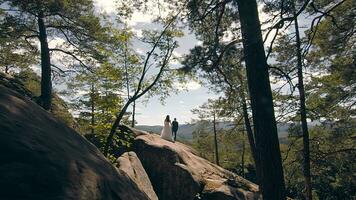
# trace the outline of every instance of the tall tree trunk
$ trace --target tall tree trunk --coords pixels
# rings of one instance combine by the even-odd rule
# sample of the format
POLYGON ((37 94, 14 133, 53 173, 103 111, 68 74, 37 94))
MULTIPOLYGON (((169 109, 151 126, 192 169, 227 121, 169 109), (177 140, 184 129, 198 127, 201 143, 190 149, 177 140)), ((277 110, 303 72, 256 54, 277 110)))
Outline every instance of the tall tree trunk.
POLYGON ((213 116, 213 123, 214 139, 215 155, 215 162, 218 166, 219 164, 219 159, 218 144, 217 137, 216 122, 216 116, 214 111, 213 116))
POLYGON ((95 133, 94 129, 95 123, 95 98, 94 100, 95 96, 95 92, 94 85, 93 83, 91 86, 91 94, 90 96, 91 100, 90 98, 91 108, 91 134, 94 134, 95 133))
POLYGON ((245 146, 244 135, 244 131, 243 133, 242 148, 241 163, 241 175, 244 179, 245 177, 245 170, 244 172, 245 166, 244 162, 245 158, 245 146))
MULTIPOLYGON (((256 171, 260 172, 259 167, 260 167, 259 164, 256 147, 255 142, 255 138, 251 125, 248 112, 246 98, 244 91, 245 86, 244 83, 242 76, 239 72, 238 75, 238 79, 240 83, 240 87, 239 92, 238 90, 241 100, 242 108, 242 112, 245 126, 249 143, 252 155, 255 165, 256 171)), ((256 177, 257 179, 257 184, 258 182, 258 177, 256 177)))
POLYGON ((132 118, 132 122, 131 126, 134 127, 135 127, 135 110, 136 104, 134 100, 133 105, 132 118))
POLYGON ((50 110, 51 108, 52 96, 52 92, 51 71, 51 66, 50 57, 47 39, 46 26, 45 26, 43 13, 44 12, 40 11, 37 18, 38 24, 39 34, 39 38, 41 49, 41 90, 40 103, 42 107, 46 110, 50 110))
POLYGON ((243 114, 244 122, 248 138, 252 154, 256 167, 257 169, 257 153, 254 136, 251 126, 250 121, 248 114, 246 100, 243 96, 242 100, 243 114))
POLYGON ((303 137, 303 170, 305 189, 305 199, 307 200, 311 200, 312 198, 312 185, 311 181, 310 162, 309 138, 308 126, 307 121, 306 111, 305 96, 305 92, 303 78, 303 70, 301 50, 301 44, 298 23, 298 19, 296 15, 296 13, 294 13, 295 17, 294 23, 295 25, 296 39, 296 49, 298 76, 298 85, 300 105, 300 115, 303 137))
POLYGON ((260 169, 257 169, 258 179, 264 200, 286 200, 283 171, 277 132, 276 122, 274 114, 273 101, 269 78, 268 67, 265 54, 264 49, 258 13, 256 0, 237 0, 242 32, 244 52, 245 58, 248 83, 252 109, 255 138, 257 153, 257 161, 259 159, 260 169))
MULTIPOLYGON (((130 96, 130 89, 129 80, 128 65, 127 60, 128 60, 127 56, 128 48, 128 40, 126 37, 125 42, 124 59, 125 74, 126 78, 126 85, 127 89, 128 101, 129 101, 131 97, 130 96)), ((135 125, 135 101, 133 101, 133 106, 132 119, 131 126, 134 127, 135 125)))
MULTIPOLYGON (((254 136, 253 133, 250 122, 249 116, 248 116, 246 100, 243 94, 242 99, 243 114, 244 122, 245 126, 249 143, 253 159, 255 164, 256 172, 260 172, 260 166, 258 158, 257 153, 254 136)), ((258 177, 256 177, 257 181, 259 184, 258 177)))

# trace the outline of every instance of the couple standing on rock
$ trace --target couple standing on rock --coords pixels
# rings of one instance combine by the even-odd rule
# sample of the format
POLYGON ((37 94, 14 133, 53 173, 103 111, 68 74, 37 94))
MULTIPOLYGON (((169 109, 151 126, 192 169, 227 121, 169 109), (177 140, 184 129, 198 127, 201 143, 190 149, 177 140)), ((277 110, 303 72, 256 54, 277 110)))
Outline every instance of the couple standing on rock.
POLYGON ((167 115, 165 120, 164 121, 164 126, 161 132, 161 138, 166 140, 175 142, 176 140, 176 136, 178 129, 178 122, 177 122, 175 117, 173 122, 171 122, 169 115, 167 115), (172 138, 173 137, 175 138, 172 138))

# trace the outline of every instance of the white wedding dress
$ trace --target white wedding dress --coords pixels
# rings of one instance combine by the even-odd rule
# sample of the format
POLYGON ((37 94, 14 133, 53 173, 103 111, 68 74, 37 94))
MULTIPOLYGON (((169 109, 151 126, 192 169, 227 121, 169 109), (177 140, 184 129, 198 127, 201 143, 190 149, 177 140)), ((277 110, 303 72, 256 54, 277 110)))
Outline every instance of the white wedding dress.
POLYGON ((161 132, 161 138, 169 141, 173 141, 172 136, 172 132, 170 122, 165 121, 164 124, 164 126, 161 132))

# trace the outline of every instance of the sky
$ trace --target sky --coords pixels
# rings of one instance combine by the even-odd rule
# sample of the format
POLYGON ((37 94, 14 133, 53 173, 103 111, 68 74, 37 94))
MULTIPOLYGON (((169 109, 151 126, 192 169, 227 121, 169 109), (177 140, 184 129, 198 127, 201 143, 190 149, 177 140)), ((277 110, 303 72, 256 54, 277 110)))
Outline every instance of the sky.
MULTIPOLYGON (((164 105, 159 101, 158 97, 154 97, 150 99, 147 103, 139 102, 136 105, 136 120, 139 125, 162 125, 166 115, 170 115, 171 118, 177 118, 180 124, 186 123, 190 122, 192 118, 197 118, 191 112, 191 110, 198 107, 204 103, 209 98, 216 98, 217 95, 212 93, 206 88, 197 82, 195 81, 189 81, 185 86, 186 90, 184 90, 177 84, 172 90, 172 95, 165 99, 164 105), (174 93, 178 92, 178 94, 174 93)), ((188 53, 189 49, 194 47, 198 42, 192 35, 187 35, 182 38, 178 39, 179 47, 175 51, 175 55, 183 55, 188 53)))
MULTIPOLYGON (((189 123, 193 118, 197 118, 191 112, 191 110, 200 106, 209 98, 215 98, 218 96, 212 93, 206 88, 195 81, 189 81, 185 87, 188 90, 183 90, 178 85, 173 89, 171 96, 165 99, 164 106, 157 97, 150 98, 148 102, 144 102, 140 101, 136 103, 136 120, 139 125, 162 125, 166 115, 170 115, 172 119, 176 117, 180 124, 189 123), (177 94, 174 92, 180 92, 177 94)), ((178 39, 179 46, 174 53, 177 56, 181 56, 189 52, 190 49, 200 42, 191 34, 187 33, 184 37, 178 39)), ((134 13, 133 18, 127 23, 139 34, 141 28, 149 26, 151 22, 152 16, 141 13, 134 13)), ((115 5, 114 0, 94 0, 96 6, 99 10, 107 12, 108 14, 115 13, 115 5)), ((146 51, 143 46, 134 47, 133 48, 140 52, 145 52, 146 51)))
MULTIPOLYGON (((178 94, 173 94, 169 97, 165 99, 165 103, 163 106, 157 97, 152 98, 146 103, 140 101, 136 103, 136 120, 139 125, 162 125, 166 115, 170 115, 172 118, 176 118, 182 124, 191 122, 192 119, 198 117, 191 113, 191 110, 200 106, 210 98, 217 98, 218 95, 210 92, 207 88, 194 81, 190 81, 185 88, 189 89, 186 91, 181 90, 179 86, 171 90, 180 91, 178 94)), ((134 13, 132 18, 127 22, 138 36, 142 28, 152 27, 151 20, 152 20, 152 16, 142 13, 134 13)), ((186 31, 186 35, 178 40, 179 47, 175 50, 174 54, 177 56, 181 56, 188 53, 190 48, 191 49, 200 42, 193 35, 186 31)), ((99 12, 105 12, 110 15, 115 15, 115 0, 94 0, 96 8, 99 12)), ((144 55, 148 50, 141 45, 135 46, 135 42, 133 48, 138 52, 140 52, 144 55)), ((268 17, 260 11, 260 19, 263 23, 268 17)), ((272 33, 265 44, 268 44, 274 34, 272 33)), ((303 25, 305 20, 302 20, 301 24, 303 25)), ((174 64, 179 66, 179 62, 174 64)), ((132 107, 128 109, 131 111, 132 107)))

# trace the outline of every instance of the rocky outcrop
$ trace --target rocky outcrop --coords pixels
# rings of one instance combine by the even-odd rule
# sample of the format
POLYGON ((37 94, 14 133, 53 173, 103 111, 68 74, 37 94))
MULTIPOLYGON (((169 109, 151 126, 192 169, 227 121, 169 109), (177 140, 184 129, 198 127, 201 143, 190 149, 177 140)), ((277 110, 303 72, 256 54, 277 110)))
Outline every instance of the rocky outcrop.
POLYGON ((101 154, 97 148, 76 132, 31 101, 33 97, 31 93, 22 86, 21 82, 17 82, 10 77, 0 76, 0 199, 13 200, 21 199, 32 200, 144 200, 195 200, 199 199, 210 200, 248 200, 261 199, 256 185, 198 156, 193 149, 179 142, 173 143, 162 139, 157 135, 137 130, 131 129, 135 138, 133 144, 132 152, 125 153, 118 159, 116 168, 101 154), (1 85, 9 87, 17 91, 11 90, 1 85))
POLYGON ((117 168, 125 173, 137 184, 139 188, 147 194, 151 200, 158 200, 158 198, 153 188, 150 180, 147 174, 135 152, 126 152, 118 158, 117 163, 117 168))
POLYGON ((0 199, 13 200, 17 199, 38 200, 144 200, 149 198, 130 178, 126 173, 113 167, 99 151, 99 150, 72 129, 56 119, 50 114, 31 101, 15 92, 8 89, 0 85, 0 199))
POLYGON ((134 150, 141 161, 151 181, 155 191, 160 200, 187 200, 191 199, 220 200, 252 200, 261 198, 258 190, 258 186, 198 156, 196 152, 191 148, 181 143, 177 142, 173 143, 162 139, 157 135, 144 132, 138 130, 132 129, 136 138, 133 146, 134 150))

